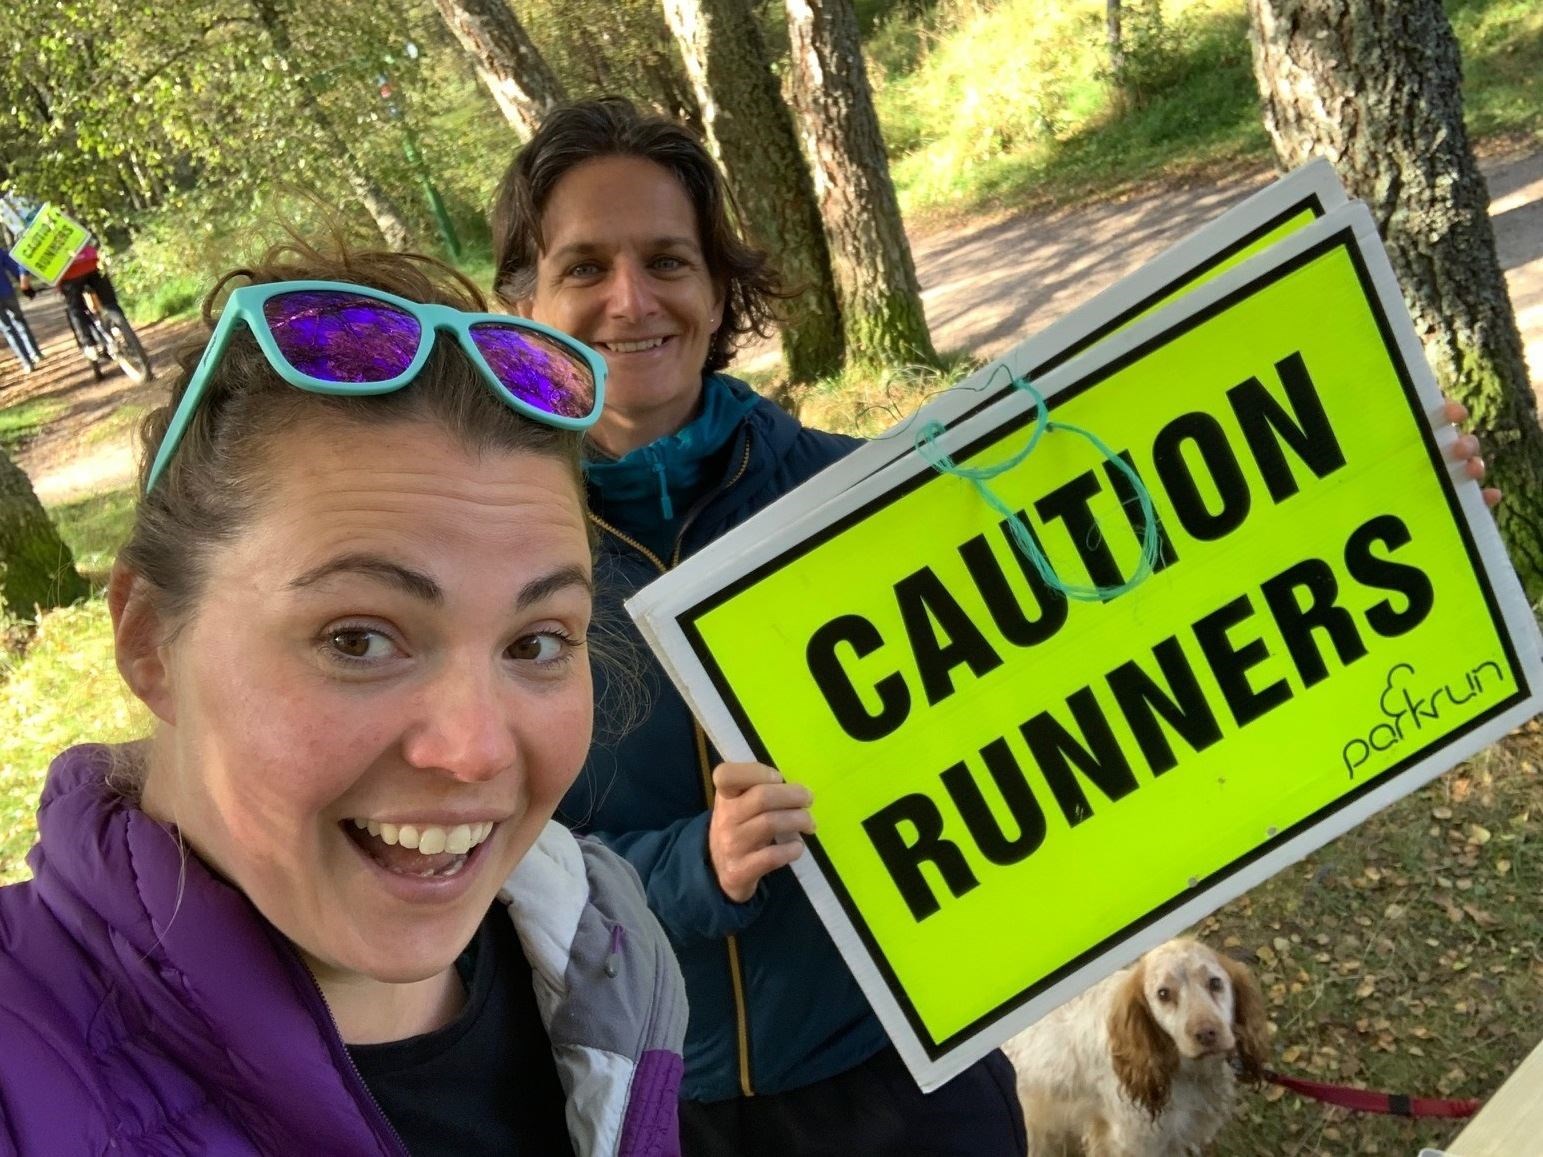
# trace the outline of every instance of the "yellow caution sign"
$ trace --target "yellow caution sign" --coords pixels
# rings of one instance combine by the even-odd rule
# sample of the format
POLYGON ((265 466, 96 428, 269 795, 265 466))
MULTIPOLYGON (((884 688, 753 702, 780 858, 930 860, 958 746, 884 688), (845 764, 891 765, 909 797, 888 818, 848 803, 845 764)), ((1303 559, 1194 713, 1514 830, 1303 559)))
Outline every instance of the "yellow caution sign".
POLYGON ((51 284, 56 284, 90 237, 90 232, 53 204, 46 204, 36 215, 11 250, 11 257, 25 269, 51 284))
MULTIPOLYGON (((1118 587, 1138 571, 1143 514, 1128 476, 1064 424, 1090 429, 1133 468, 1151 495, 1162 551, 1153 573, 1126 593, 1093 602, 1062 598, 1016 547, 1006 521, 965 480, 909 464, 870 479, 852 504, 814 514, 764 557, 723 564, 668 616, 680 632, 666 659, 709 718, 730 719, 752 754, 813 789, 817 827, 803 880, 829 890, 821 909, 905 1053, 906 1032, 931 1064, 966 1045, 975 1056, 1033 1016, 1023 1011, 1093 959, 1217 905, 1428 779, 1536 708, 1537 628, 1501 607, 1520 598, 1486 515, 1481 546, 1427 416, 1436 396, 1388 273, 1375 285, 1368 254, 1386 265, 1362 207, 1337 212, 1127 333, 1122 349, 1088 354, 1045 380, 1051 425, 1024 463, 990 483, 1067 585, 1118 587)), ((975 468, 1012 457, 1032 433, 1034 409, 1022 399, 999 404, 950 434, 953 461, 975 468)))

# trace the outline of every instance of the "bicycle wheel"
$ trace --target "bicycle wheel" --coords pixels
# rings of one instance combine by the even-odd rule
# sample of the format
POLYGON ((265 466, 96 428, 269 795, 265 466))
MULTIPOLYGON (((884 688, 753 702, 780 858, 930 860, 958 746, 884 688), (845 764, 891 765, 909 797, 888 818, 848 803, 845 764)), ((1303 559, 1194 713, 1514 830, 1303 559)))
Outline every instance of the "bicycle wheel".
POLYGON ((114 360, 127 376, 138 385, 153 378, 153 371, 148 356, 137 336, 121 312, 109 309, 101 311, 101 326, 108 340, 108 350, 114 360))

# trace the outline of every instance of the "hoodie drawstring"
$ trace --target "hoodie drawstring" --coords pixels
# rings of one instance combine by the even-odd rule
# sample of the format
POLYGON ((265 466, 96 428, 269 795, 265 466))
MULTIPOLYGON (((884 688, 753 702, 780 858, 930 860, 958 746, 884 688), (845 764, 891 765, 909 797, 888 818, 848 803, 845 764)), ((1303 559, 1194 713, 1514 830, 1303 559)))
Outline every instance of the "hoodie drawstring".
POLYGON ((618 975, 619 970, 624 933, 622 924, 615 924, 612 929, 610 948, 605 960, 604 969, 606 976, 613 978, 618 975))
POLYGON ((651 456, 650 465, 659 483, 660 503, 662 519, 667 523, 673 521, 674 516, 672 503, 670 499, 666 466, 662 455, 655 453, 651 456))

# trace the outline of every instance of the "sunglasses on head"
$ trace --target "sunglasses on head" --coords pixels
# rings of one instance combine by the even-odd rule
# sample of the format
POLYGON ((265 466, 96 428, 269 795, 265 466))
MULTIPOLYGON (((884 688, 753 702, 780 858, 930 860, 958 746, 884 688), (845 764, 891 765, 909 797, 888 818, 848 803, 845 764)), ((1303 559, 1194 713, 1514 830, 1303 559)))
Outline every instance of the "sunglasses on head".
POLYGON ((365 286, 329 281, 288 281, 244 286, 232 292, 170 422, 147 477, 146 491, 152 490, 176 450, 239 323, 246 323, 271 367, 289 384, 314 393, 354 396, 393 393, 413 381, 429 357, 438 331, 450 332, 501 402, 530 419, 564 429, 581 430, 593 425, 602 411, 605 361, 594 350, 563 333, 533 321, 500 314, 467 313, 444 305, 420 303, 365 286))

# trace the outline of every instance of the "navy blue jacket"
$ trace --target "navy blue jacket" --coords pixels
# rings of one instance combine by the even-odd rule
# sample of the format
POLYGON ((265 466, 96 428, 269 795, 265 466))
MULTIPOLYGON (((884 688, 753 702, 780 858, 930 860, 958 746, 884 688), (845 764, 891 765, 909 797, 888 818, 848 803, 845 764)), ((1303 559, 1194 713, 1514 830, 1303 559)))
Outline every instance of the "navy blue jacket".
MULTIPOLYGON (((600 532, 595 627, 597 714, 596 740, 589 761, 558 812, 563 822, 594 835, 629 859, 643 879, 650 906, 672 940, 684 974, 689 1005, 683 1097, 704 1101, 790 1090, 849 1070, 888 1044, 887 1037, 796 880, 786 867, 766 876, 750 900, 739 905, 722 894, 707 858, 711 768, 721 760, 640 638, 621 604, 636 591, 856 447, 858 440, 805 428, 764 398, 735 427, 722 451, 720 482, 689 511, 676 511, 676 557, 661 560, 607 519, 603 500, 591 492, 592 518, 600 532), (615 663, 631 668, 635 677, 617 676, 615 663)), ((731 380, 736 392, 750 388, 731 380)))
POLYGON ((10 300, 16 296, 16 290, 12 283, 13 277, 19 280, 22 271, 6 251, 0 248, 0 299, 10 300))

